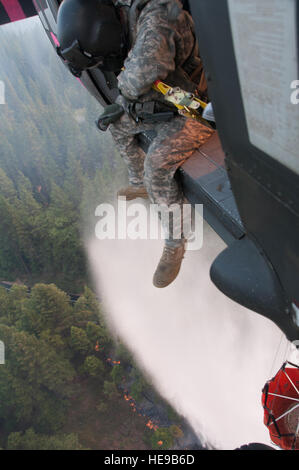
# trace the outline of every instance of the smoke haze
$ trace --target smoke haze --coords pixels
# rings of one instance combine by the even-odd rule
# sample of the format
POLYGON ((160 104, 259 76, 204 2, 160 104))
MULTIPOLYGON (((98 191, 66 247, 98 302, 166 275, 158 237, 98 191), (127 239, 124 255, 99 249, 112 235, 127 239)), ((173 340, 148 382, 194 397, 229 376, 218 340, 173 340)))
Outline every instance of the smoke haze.
POLYGON ((225 297, 211 282, 209 276, 210 265, 219 252, 225 248, 224 242, 205 224, 203 249, 187 252, 179 276, 173 284, 165 289, 158 289, 152 286, 152 277, 162 252, 163 245, 162 241, 138 240, 88 240, 87 249, 96 289, 103 302, 110 326, 134 354, 139 365, 150 377, 162 396, 169 400, 178 412, 187 418, 202 440, 218 448, 232 449, 249 442, 269 443, 268 431, 263 424, 263 410, 261 404, 261 391, 266 381, 273 376, 282 364, 288 342, 277 327, 270 321, 242 307, 225 297))

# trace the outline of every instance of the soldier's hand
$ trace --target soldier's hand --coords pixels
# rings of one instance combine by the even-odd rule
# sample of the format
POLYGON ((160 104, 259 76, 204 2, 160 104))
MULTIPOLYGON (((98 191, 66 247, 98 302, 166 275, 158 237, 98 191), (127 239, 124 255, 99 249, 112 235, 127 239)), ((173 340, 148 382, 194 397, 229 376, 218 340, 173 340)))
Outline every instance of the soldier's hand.
POLYGON ((119 104, 116 103, 109 105, 105 108, 103 113, 100 116, 96 122, 96 127, 102 131, 106 131, 110 124, 115 122, 120 119, 120 118, 124 113, 124 107, 119 104))

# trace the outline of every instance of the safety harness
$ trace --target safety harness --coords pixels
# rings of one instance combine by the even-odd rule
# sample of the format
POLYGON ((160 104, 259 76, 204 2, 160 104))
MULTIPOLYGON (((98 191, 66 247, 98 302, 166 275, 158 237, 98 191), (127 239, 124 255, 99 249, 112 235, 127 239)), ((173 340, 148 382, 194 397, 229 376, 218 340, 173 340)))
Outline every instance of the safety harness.
POLYGON ((165 103, 155 101, 143 102, 126 102, 125 108, 119 104, 115 103, 106 107, 96 123, 97 127, 102 131, 106 131, 109 125, 117 120, 123 115, 125 111, 137 122, 153 123, 166 122, 173 118, 177 113, 185 117, 194 119, 209 127, 214 128, 213 124, 202 117, 203 113, 207 106, 207 104, 192 93, 185 91, 178 87, 173 88, 163 82, 158 80, 153 84, 153 89, 164 95, 165 103))
POLYGON ((163 94, 166 101, 174 105, 178 109, 179 113, 184 116, 201 121, 206 122, 202 117, 202 114, 207 105, 207 103, 199 99, 195 94, 187 92, 178 87, 173 88, 163 82, 158 80, 154 83, 153 88, 163 94))

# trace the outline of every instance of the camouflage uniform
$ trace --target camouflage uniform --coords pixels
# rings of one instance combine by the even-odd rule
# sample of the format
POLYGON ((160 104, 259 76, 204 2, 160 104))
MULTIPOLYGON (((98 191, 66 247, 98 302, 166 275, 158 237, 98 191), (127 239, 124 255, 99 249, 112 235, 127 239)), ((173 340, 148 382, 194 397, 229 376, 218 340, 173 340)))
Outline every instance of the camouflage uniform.
MULTIPOLYGON (((116 4, 123 7, 123 13, 126 17, 132 44, 131 49, 125 62, 125 70, 117 77, 121 94, 116 101, 123 105, 125 100, 142 102, 153 101, 163 101, 163 95, 153 90, 152 85, 158 78, 171 85, 179 86, 188 91, 194 91, 197 85, 188 77, 197 70, 201 63, 195 38, 193 22, 189 14, 183 10, 179 0, 118 0, 116 4)), ((156 204, 169 206, 175 204, 183 205, 183 193, 174 175, 176 171, 211 135, 213 131, 194 120, 175 115, 169 122, 151 124, 142 122, 136 123, 129 114, 124 114, 120 120, 109 126, 121 155, 127 162, 130 185, 145 185, 151 202, 156 204), (137 143, 136 135, 147 130, 156 130, 156 136, 145 155, 137 143)), ((167 243, 174 245, 181 242, 172 240, 171 233, 167 243)))

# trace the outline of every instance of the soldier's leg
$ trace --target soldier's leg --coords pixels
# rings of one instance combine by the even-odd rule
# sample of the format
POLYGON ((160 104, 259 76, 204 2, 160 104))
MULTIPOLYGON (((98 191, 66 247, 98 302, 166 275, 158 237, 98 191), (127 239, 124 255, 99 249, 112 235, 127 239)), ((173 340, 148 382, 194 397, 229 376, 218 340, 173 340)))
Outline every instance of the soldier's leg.
POLYGON ((194 120, 177 117, 170 122, 165 124, 159 129, 158 136, 150 147, 145 160, 145 185, 151 202, 162 206, 169 211, 168 217, 162 218, 162 226, 164 223, 164 230, 169 234, 165 242, 163 253, 156 271, 154 275, 153 282, 156 287, 165 287, 171 283, 176 277, 180 269, 185 250, 185 238, 183 232, 183 205, 184 197, 180 186, 178 182, 174 177, 176 171, 214 132, 194 120), (176 207, 173 212, 171 206, 176 207))
MULTIPOLYGON (((171 121, 163 125, 159 131, 157 136, 148 151, 145 161, 145 175, 144 179, 146 188, 151 202, 157 204, 169 207, 176 204, 182 207, 184 198, 179 182, 174 177, 177 170, 206 140, 210 138, 214 131, 194 120, 177 117, 171 121)), ((166 242, 173 245, 180 243, 180 240, 173 240, 171 233, 169 238, 166 242)))
POLYGON ((145 154, 136 141, 136 135, 134 134, 135 126, 130 117, 125 114, 117 123, 110 125, 109 129, 113 137, 121 156, 127 164, 129 181, 130 185, 135 186, 143 186, 144 168, 144 164, 145 154))

